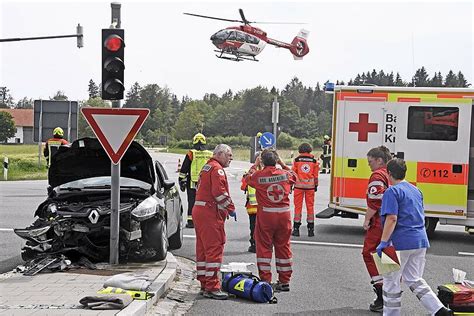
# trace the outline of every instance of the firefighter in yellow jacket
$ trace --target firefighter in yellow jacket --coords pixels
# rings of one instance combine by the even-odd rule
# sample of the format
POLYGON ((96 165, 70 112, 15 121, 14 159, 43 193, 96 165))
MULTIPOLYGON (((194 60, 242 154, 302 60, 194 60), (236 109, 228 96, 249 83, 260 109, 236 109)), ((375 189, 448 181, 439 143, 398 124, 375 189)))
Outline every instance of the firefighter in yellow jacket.
POLYGON ((197 133, 193 138, 193 148, 187 153, 185 157, 179 173, 179 185, 182 192, 187 191, 188 207, 186 228, 194 228, 192 217, 192 211, 195 201, 197 183, 201 169, 212 156, 212 152, 206 149, 206 137, 201 133, 197 133))
POLYGON ((68 145, 69 143, 66 139, 62 138, 64 137, 64 132, 62 128, 60 127, 56 127, 53 131, 53 138, 48 139, 45 145, 44 150, 43 152, 47 162, 47 166, 49 167, 51 163, 51 158, 56 152, 58 148, 62 145, 68 145))

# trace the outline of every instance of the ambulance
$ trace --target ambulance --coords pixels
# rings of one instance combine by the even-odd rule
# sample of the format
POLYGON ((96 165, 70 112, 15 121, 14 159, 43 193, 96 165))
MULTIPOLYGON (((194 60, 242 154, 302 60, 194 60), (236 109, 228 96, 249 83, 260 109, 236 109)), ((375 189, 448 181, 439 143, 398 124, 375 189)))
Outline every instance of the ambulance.
POLYGON ((474 96, 474 89, 458 88, 380 87, 376 86, 334 86, 333 99, 332 167, 329 204, 328 208, 317 214, 317 218, 329 218, 335 216, 356 218, 366 212, 366 191, 371 171, 368 165, 366 154, 371 148, 382 145, 388 147, 394 157, 403 158, 407 165, 406 180, 415 185, 423 192, 427 232, 431 235, 438 224, 463 225, 469 233, 474 233, 474 120, 472 111, 474 96))

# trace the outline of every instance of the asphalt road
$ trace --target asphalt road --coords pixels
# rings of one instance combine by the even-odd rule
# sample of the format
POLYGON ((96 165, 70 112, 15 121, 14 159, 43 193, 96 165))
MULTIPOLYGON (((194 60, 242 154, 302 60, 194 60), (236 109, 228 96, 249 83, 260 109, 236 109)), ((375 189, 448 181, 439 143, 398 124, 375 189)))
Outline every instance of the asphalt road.
MULTIPOLYGON (((369 301, 373 299, 368 276, 360 254, 363 241, 362 219, 349 219, 333 218, 328 220, 316 220, 316 236, 311 238, 306 236, 306 226, 301 227, 302 236, 298 238, 293 237, 292 249, 294 260, 294 270, 290 292, 277 294, 279 302, 275 305, 258 304, 238 299, 226 301, 217 301, 199 298, 189 312, 193 314, 218 314, 228 310, 241 314, 272 314, 369 315, 367 308, 369 301)), ((0 182, 0 272, 7 271, 22 262, 19 256, 22 242, 13 232, 12 228, 28 226, 32 222, 35 209, 46 197, 46 181, 19 181, 17 182, 0 182)), ((450 226, 438 226, 435 237, 431 241, 431 247, 428 252, 424 277, 434 290, 438 285, 452 281, 452 267, 466 271, 468 279, 474 280, 474 256, 461 255, 460 252, 474 253, 474 236, 467 235, 462 227, 450 226)), ((227 240, 223 262, 255 262, 255 255, 247 252, 249 235, 248 218, 245 209, 245 195, 240 189, 240 178, 249 163, 233 161, 227 171, 230 187, 231 195, 237 208, 238 222, 230 221, 226 223, 227 240)), ((403 304, 403 315, 421 315, 426 314, 414 296, 408 289, 404 287, 403 304)), ((171 179, 177 180, 177 164, 182 155, 162 153, 151 154, 163 163, 171 179)), ((185 241, 183 247, 172 253, 194 260, 194 229, 184 229, 185 241)), ((322 210, 327 206, 329 175, 321 175, 319 188, 316 199, 316 211, 322 210)), ((187 204, 185 193, 181 193, 184 204, 187 204)), ((252 265, 251 270, 256 272, 256 267, 252 265)))

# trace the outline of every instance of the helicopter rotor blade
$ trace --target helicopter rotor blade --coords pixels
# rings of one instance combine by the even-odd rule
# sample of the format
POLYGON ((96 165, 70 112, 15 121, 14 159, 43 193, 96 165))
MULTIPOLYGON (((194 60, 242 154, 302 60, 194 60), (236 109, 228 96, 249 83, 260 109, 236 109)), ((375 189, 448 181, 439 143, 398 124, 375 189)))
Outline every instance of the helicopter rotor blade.
POLYGON ((189 13, 184 13, 182 14, 198 17, 212 19, 217 20, 231 22, 245 23, 244 21, 228 19, 214 17, 202 15, 195 14, 189 13))
POLYGON ((301 22, 265 22, 253 21, 255 22, 250 22, 248 23, 265 24, 279 24, 286 25, 284 24, 291 25, 305 25, 309 23, 301 22))
POLYGON ((249 24, 254 22, 249 22, 245 17, 242 9, 240 7, 239 9, 239 13, 242 19, 242 22, 245 24, 249 24))

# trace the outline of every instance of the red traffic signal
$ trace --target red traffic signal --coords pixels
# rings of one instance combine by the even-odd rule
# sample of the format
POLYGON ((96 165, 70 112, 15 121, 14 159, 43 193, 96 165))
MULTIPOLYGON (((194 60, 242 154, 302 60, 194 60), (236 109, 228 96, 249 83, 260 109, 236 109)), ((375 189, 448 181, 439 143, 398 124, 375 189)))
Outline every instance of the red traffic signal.
POLYGON ((114 34, 115 35, 110 35, 105 41, 104 45, 106 49, 112 52, 116 52, 121 48, 123 43, 123 39, 119 36, 114 34))
POLYGON ((107 100, 123 100, 125 87, 124 86, 124 71, 125 67, 124 62, 124 49, 125 45, 124 40, 124 29, 102 29, 102 44, 103 42, 102 51, 102 99, 107 100))

